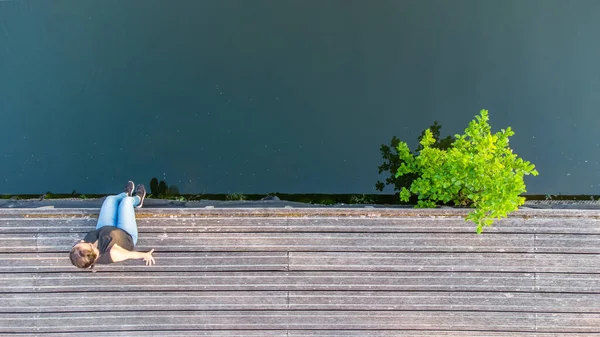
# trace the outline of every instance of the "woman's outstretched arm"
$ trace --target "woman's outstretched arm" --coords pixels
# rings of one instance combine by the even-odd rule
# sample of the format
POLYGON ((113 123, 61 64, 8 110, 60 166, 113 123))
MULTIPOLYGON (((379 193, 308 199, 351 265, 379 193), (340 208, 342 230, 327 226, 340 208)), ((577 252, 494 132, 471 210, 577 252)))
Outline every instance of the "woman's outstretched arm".
POLYGON ((115 244, 111 248, 109 253, 112 261, 115 262, 119 262, 124 261, 130 259, 143 259, 147 265, 151 265, 156 263, 152 255, 154 249, 148 252, 129 251, 115 244))

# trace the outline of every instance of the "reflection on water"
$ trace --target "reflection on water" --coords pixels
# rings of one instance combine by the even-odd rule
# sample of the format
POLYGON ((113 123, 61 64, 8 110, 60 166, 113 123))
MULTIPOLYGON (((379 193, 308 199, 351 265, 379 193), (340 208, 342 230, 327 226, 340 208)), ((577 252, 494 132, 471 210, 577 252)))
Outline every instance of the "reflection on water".
MULTIPOLYGON (((399 167, 405 162, 399 156, 397 149, 399 143, 402 141, 406 142, 408 140, 401 140, 394 135, 390 141, 390 145, 381 144, 380 151, 384 161, 378 168, 380 174, 390 175, 385 179, 385 183, 378 180, 375 185, 375 189, 379 191, 384 191, 386 185, 392 186, 395 193, 397 193, 403 188, 409 188, 413 181, 417 178, 417 174, 406 174, 399 177, 395 177, 399 167)), ((456 139, 452 136, 440 137, 440 130, 442 126, 435 120, 434 123, 427 129, 431 130, 432 134, 435 139, 435 143, 431 145, 431 147, 446 151, 456 139)), ((417 137, 418 145, 413 153, 414 154, 418 153, 424 148, 420 143, 424 136, 427 128, 417 137)))

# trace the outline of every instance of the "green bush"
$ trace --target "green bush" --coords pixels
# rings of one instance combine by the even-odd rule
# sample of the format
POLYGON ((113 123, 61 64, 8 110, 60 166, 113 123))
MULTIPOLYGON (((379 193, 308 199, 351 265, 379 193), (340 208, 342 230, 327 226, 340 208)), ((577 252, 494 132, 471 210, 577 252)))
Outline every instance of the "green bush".
POLYGON ((448 150, 432 147, 436 142, 431 130, 427 130, 420 143, 422 148, 417 156, 411 153, 406 143, 402 142, 398 144, 397 150, 402 163, 396 172, 396 177, 413 174, 417 176, 409 188, 403 187, 400 192, 400 200, 407 202, 413 193, 418 197, 417 207, 435 207, 437 202, 450 203, 459 206, 467 206, 476 208, 465 218, 477 224, 477 233, 481 233, 484 226, 491 226, 494 220, 505 217, 524 203, 525 198, 520 196, 525 191, 524 175, 538 175, 534 165, 517 157, 509 147, 509 137, 515 134, 510 127, 492 135, 487 110, 481 110, 480 115, 470 122, 463 135, 455 135, 456 140, 448 150))
MULTIPOLYGON (((404 161, 399 156, 397 149, 400 141, 395 135, 390 142, 390 145, 382 144, 380 148, 380 151, 384 161, 378 168, 380 174, 385 172, 389 172, 389 176, 385 179, 385 183, 378 180, 375 185, 375 188, 380 191, 384 191, 385 185, 392 185, 396 193, 400 192, 403 187, 410 187, 413 181, 417 178, 417 174, 408 174, 401 176, 396 176, 398 169, 404 161)), ((431 147, 447 150, 455 139, 449 135, 445 138, 440 138, 440 130, 442 126, 436 121, 429 127, 436 141, 431 147)), ((418 138, 419 142, 424 138, 426 130, 425 132, 424 130, 418 138)), ((420 144, 416 150, 418 152, 423 148, 420 144)))

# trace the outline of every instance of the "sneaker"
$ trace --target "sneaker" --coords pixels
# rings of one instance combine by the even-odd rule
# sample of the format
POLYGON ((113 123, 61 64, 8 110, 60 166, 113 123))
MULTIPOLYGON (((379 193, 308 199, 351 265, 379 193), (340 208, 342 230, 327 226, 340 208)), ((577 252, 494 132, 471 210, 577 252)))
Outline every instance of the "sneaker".
POLYGON ((146 195, 146 191, 145 188, 143 184, 139 184, 135 191, 135 195, 139 197, 140 199, 140 201, 136 208, 141 208, 143 204, 144 199, 146 195))
POLYGON ((135 187, 134 182, 129 180, 126 186, 124 191, 127 195, 128 196, 132 196, 132 193, 135 187))

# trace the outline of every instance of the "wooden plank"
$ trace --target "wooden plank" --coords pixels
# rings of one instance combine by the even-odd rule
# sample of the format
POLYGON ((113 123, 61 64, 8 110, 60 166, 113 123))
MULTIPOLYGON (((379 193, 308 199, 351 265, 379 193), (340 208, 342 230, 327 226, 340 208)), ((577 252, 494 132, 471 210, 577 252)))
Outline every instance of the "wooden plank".
POLYGON ((474 312, 418 311, 413 312, 397 311, 372 311, 368 312, 352 311, 213 311, 145 312, 131 311, 115 313, 109 312, 99 312, 92 316, 87 313, 42 313, 34 315, 28 314, 0 314, 0 333, 32 333, 80 331, 84 327, 89 332, 110 330, 123 331, 177 329, 259 329, 268 326, 274 329, 428 329, 434 326, 439 330, 470 331, 484 330, 482 331, 550 332, 600 333, 600 314, 544 314, 493 312, 480 313, 474 312), (100 325, 98 321, 105 322, 100 325))
MULTIPOLYGON (((328 337, 434 337, 535 337, 600 337, 600 333, 586 333, 582 334, 578 333, 550 333, 528 332, 496 332, 474 331, 452 331, 430 330, 231 330, 227 331, 219 330, 196 330, 176 331, 161 330, 159 331, 127 331, 127 337, 146 337, 150 336, 165 337, 193 337, 197 336, 214 337, 328 337)), ((44 333, 43 337, 67 337, 80 336, 81 332, 73 332, 69 333, 44 333)), ((95 332, 94 337, 115 337, 115 332, 95 332)), ((19 334, 20 337, 39 337, 39 334, 19 334)))
MULTIPOLYGON (((500 252, 523 253, 535 252, 540 253, 575 253, 600 254, 600 235, 525 234, 508 234, 486 235, 434 233, 430 234, 418 233, 237 233, 200 233, 193 235, 182 233, 151 233, 140 237, 139 246, 141 250, 154 248, 165 251, 375 251, 398 252, 500 252)), ((0 253, 19 252, 67 252, 73 244, 84 236, 76 234, 50 234, 7 234, 0 236, 0 253)))
MULTIPOLYGON (((202 208, 195 207, 177 208, 148 208, 136 209, 136 217, 147 217, 157 218, 172 217, 194 217, 198 218, 207 217, 324 217, 361 217, 370 218, 393 217, 463 217, 471 210, 466 208, 455 208, 417 209, 410 207, 356 208, 340 207, 281 208, 267 207, 250 207, 244 208, 228 208, 224 207, 202 208)), ((90 208, 58 208, 54 209, 32 208, 0 208, 0 217, 14 217, 18 218, 37 217, 60 217, 69 216, 73 217, 88 216, 97 216, 100 207, 90 208)), ((580 219, 585 218, 600 219, 600 210, 580 209, 531 209, 523 208, 510 214, 510 217, 519 218, 535 218, 539 217, 550 218, 565 218, 580 219)))
POLYGON ((13 218, 17 219, 22 218, 68 218, 91 217, 97 217, 99 213, 99 208, 0 208, 0 218, 13 218))
MULTIPOLYGON (((363 251, 420 252, 533 252, 534 234, 507 234, 499 235, 396 233, 283 233, 279 234, 267 233, 202 233, 191 235, 182 233, 168 234, 153 233, 140 237, 137 249, 144 250, 155 249, 159 251, 271 251, 363 251)), ((0 253, 27 252, 66 252, 83 236, 75 234, 8 234, 0 236, 0 253)), ((592 242, 582 238, 580 247, 575 240, 570 241, 573 247, 565 247, 564 251, 586 249, 592 251, 592 247, 585 246, 592 242)), ((594 249, 600 251, 600 246, 594 249)))
POLYGON ((419 311, 429 310, 448 311, 490 311, 543 312, 600 313, 600 294, 525 293, 505 292, 400 292, 378 291, 295 291, 281 291, 225 291, 217 292, 205 291, 191 292, 187 291, 117 292, 97 292, 22 293, 5 293, 0 298, 0 312, 73 312, 176 310, 321 310, 386 310, 419 311))
MULTIPOLYGON (((153 255, 158 263, 148 268, 141 260, 132 260, 110 265, 97 265, 93 270, 100 271, 125 271, 129 272, 146 271, 243 271, 285 271, 288 267, 288 258, 286 252, 197 252, 175 253, 156 251, 153 255)), ((66 252, 60 253, 20 253, 0 254, 0 273, 45 272, 73 272, 78 271, 71 263, 66 252)))
MULTIPOLYGON (((109 312, 99 312, 90 317, 89 313, 42 313, 34 315, 28 314, 0 314, 0 333, 17 332, 31 332, 35 329, 38 333, 70 331, 77 331, 84 327, 91 332, 109 329, 120 331, 177 329, 260 329, 266 326, 274 329, 429 329, 433 326, 441 330, 463 330, 535 331, 536 314, 522 313, 487 312, 483 315, 477 312, 456 312, 434 311, 409 312, 399 311, 372 311, 368 312, 352 311, 209 311, 145 312, 132 311, 115 313, 109 312), (96 324, 99 320, 104 324, 96 324)), ((573 325, 570 332, 597 332, 598 327, 573 325)), ((590 314, 586 323, 600 322, 600 315, 590 314)), ((557 315, 557 319, 567 321, 571 317, 564 318, 557 315)))
MULTIPOLYGON (((535 291, 534 274, 524 273, 436 273, 422 272, 418 273, 406 272, 232 272, 138 272, 134 273, 118 272, 94 272, 82 271, 71 273, 44 273, 0 274, 0 288, 3 293, 26 292, 63 292, 128 291, 253 291, 301 290, 306 291, 375 291, 474 291, 527 292, 535 291)), ((597 292, 597 288, 587 292, 597 292)))
POLYGON ((452 331, 430 330, 364 330, 290 330, 287 337, 599 337, 600 333, 596 334, 592 333, 550 333, 528 332, 495 332, 473 331, 452 331))
POLYGON ((494 272, 531 272, 594 273, 600 271, 600 254, 553 254, 513 253, 381 253, 365 252, 361 253, 345 252, 289 252, 289 270, 366 271, 436 271, 477 272, 481 271, 494 272))
MULTIPOLYGON (((184 331, 178 330, 175 326, 172 330, 148 331, 127 331, 126 335, 120 334, 113 332, 94 332, 94 337, 114 337, 118 336, 135 337, 194 337, 198 336, 209 337, 288 337, 287 330, 202 330, 188 329, 184 331)), ((79 337, 84 335, 87 333, 85 327, 81 327, 79 331, 74 332, 52 333, 44 333, 43 337, 79 337)), ((40 337, 40 334, 32 333, 27 333, 23 334, 19 334, 18 337, 40 337)), ((574 337, 579 337, 576 334, 574 337)), ((489 336, 493 337, 497 336, 489 336)))
MULTIPOLYGON (((439 271, 472 272, 484 271, 489 272, 546 272, 595 273, 599 271, 600 255, 574 254, 512 254, 492 253, 488 254, 472 253, 457 254, 437 253, 348 253, 326 252, 290 252, 289 257, 289 270, 348 271, 439 271)), ((205 271, 268 270, 286 270, 288 266, 287 252, 196 252, 182 253, 154 252, 158 263, 149 269, 139 261, 128 261, 117 264, 96 266, 95 270, 100 271, 205 271)), ((0 255, 0 273, 19 272, 72 272, 76 270, 70 263, 65 253, 14 253, 0 255)))
POLYGON ((536 318, 537 330, 541 332, 581 332, 600 333, 600 315, 596 314, 569 313, 537 313, 536 318))
POLYGON ((284 310, 288 309, 287 300, 287 291, 242 291, 230 292, 226 291, 220 292, 183 292, 179 291, 167 292, 80 292, 5 294, 0 295, 0 313, 9 313, 74 312, 88 312, 92 313, 108 311, 141 311, 158 310, 169 311, 192 310, 284 310))
MULTIPOLYGON (((241 218, 143 218, 136 221, 139 233, 208 233, 215 232, 219 233, 234 232, 287 232, 287 224, 289 220, 285 218, 241 218)), ((66 221, 52 218, 42 219, 31 218, 23 219, 6 219, 0 219, 0 234, 27 233, 86 233, 95 228, 97 219, 91 218, 70 219, 66 221)))
POLYGON ((561 253, 565 252, 572 253, 577 253, 596 254, 600 253, 600 235, 582 235, 560 234, 553 235, 537 234, 535 236, 535 252, 554 253, 561 253))
POLYGON ((82 218, 0 218, 0 234, 17 234, 50 233, 86 233, 95 228, 97 219, 88 217, 82 218))
MULTIPOLYGON (((355 217, 278 218, 268 217, 216 217, 194 218, 183 217, 151 218, 139 218, 137 222, 140 233, 192 233, 231 232, 378 232, 401 233, 417 232, 422 233, 474 233, 474 225, 459 217, 430 217, 367 218, 355 217)), ((524 234, 533 233, 556 234, 600 234, 600 219, 590 218, 575 219, 571 218, 522 218, 512 217, 498 221, 493 227, 486 229, 486 234, 501 233, 515 233, 524 234)), ((95 228, 97 221, 96 217, 67 218, 0 218, 0 234, 29 233, 84 233, 95 228)))
MULTIPOLYGON (((475 229, 474 223, 466 222, 462 217, 435 217, 363 218, 289 218, 288 223, 288 232, 379 232, 402 233, 464 233, 473 234, 475 229)), ((591 219, 587 218, 574 220, 570 218, 507 218, 496 222, 492 227, 485 229, 485 234, 494 234, 498 233, 507 234, 511 233, 520 234, 542 233, 547 234, 600 234, 600 219, 591 219)))
POLYGON ((392 310, 415 311, 427 310, 452 311, 490 311, 543 312, 600 313, 600 292, 596 294, 530 293, 500 292, 413 292, 365 291, 324 291, 320 292, 304 291, 292 291, 289 295, 289 303, 290 309, 297 310, 392 310))
POLYGON ((536 287, 535 285, 536 291, 547 292, 555 292, 590 293, 600 293, 600 270, 593 274, 536 274, 535 279, 536 287))

